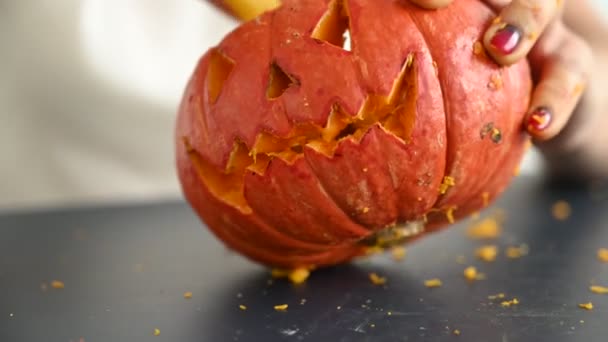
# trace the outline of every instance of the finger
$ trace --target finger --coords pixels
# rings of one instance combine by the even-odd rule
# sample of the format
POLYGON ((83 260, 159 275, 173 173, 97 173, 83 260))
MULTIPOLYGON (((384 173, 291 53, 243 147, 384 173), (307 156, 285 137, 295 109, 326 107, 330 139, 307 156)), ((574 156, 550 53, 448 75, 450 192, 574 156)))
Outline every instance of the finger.
POLYGON ((500 14, 492 23, 484 35, 484 44, 489 53, 497 63, 504 65, 510 65, 524 58, 532 48, 545 29, 559 14, 562 1, 550 0, 514 0, 501 10, 500 14))
POLYGON ((436 9, 444 7, 449 5, 453 0, 408 0, 411 2, 419 6, 420 7, 427 9, 436 9))
POLYGON ((593 61, 592 49, 586 42, 570 31, 564 29, 561 41, 546 58, 540 75, 540 79, 534 91, 531 102, 531 110, 526 119, 526 129, 537 140, 544 141, 552 139, 562 131, 568 122, 582 95, 588 81, 593 61))
POLYGON ((235 17, 243 21, 248 21, 258 16, 266 11, 274 9, 280 6, 281 0, 207 0, 235 17))

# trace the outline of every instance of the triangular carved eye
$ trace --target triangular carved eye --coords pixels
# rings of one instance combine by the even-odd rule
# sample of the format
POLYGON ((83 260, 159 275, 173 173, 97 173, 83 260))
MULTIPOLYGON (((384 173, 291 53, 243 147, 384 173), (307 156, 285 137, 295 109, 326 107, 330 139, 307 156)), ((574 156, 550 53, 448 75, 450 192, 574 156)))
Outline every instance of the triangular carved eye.
POLYGON ((347 51, 351 51, 352 40, 351 39, 349 26, 350 22, 346 0, 333 0, 329 5, 328 11, 323 16, 315 28, 312 33, 312 38, 323 41, 347 51))
POLYGON ((221 94, 224 84, 235 66, 235 62, 217 49, 210 50, 209 64, 206 81, 207 91, 210 103, 215 103, 221 94))
POLYGON ((266 95, 268 99, 275 99, 279 97, 292 85, 297 84, 297 82, 292 78, 276 63, 272 63, 270 67, 270 72, 269 81, 267 89, 266 95))

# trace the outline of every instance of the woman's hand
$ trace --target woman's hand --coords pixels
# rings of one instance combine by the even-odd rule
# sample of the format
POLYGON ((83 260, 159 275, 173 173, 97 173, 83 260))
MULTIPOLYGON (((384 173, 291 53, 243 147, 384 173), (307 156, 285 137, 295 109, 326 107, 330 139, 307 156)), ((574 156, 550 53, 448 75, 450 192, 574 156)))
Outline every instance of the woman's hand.
MULTIPOLYGON (((601 92, 608 88, 608 44, 604 40, 608 31, 605 24, 597 17, 588 1, 546 0, 484 0, 487 4, 499 13, 485 33, 483 41, 487 51, 498 64, 509 65, 527 57, 531 65, 535 82, 535 88, 524 127, 534 139, 547 159, 552 174, 560 178, 608 178, 608 131, 608 115, 602 115, 608 108, 608 102, 601 92)), ((434 9, 449 5, 454 0, 409 0, 426 9, 434 9)))
MULTIPOLYGON (((536 81, 530 109, 525 125, 529 133, 538 140, 543 141, 552 139, 564 128, 576 106, 586 86, 592 62, 592 54, 589 45, 566 27, 561 19, 563 0, 487 0, 483 1, 500 13, 487 30, 483 38, 484 45, 487 51, 498 64, 509 65, 517 62, 523 58, 529 58, 536 81)), ((453 0, 410 0, 411 2, 428 9, 446 6, 453 0)))

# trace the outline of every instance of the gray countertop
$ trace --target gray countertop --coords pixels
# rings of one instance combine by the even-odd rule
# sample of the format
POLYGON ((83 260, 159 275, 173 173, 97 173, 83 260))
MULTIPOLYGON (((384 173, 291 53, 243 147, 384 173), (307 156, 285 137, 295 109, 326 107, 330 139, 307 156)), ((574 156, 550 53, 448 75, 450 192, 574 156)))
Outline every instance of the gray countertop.
POLYGON ((608 265, 597 261, 597 248, 608 246, 608 188, 546 188, 538 179, 524 178, 518 180, 499 203, 483 214, 490 215, 499 207, 507 212, 503 235, 494 241, 502 250, 495 263, 486 263, 474 258, 474 249, 484 243, 465 237, 469 221, 410 245, 405 260, 396 262, 387 254, 344 266, 315 272, 304 285, 295 286, 280 280, 269 282, 268 271, 229 252, 203 228, 185 203, 168 203, 7 214, 0 216, 0 341, 92 342, 109 341, 317 341, 606 341, 608 332, 608 297, 589 292, 591 282, 608 285, 608 265), (572 204, 572 216, 566 221, 558 221, 551 216, 551 206, 561 198, 572 204), (505 246, 529 245, 529 254, 518 260, 504 257, 505 246), (473 264, 488 278, 470 283, 463 279, 463 268, 473 264), (519 305, 504 307, 487 297, 501 292, 520 301, 519 305), (369 279, 371 271, 387 278, 386 286, 374 286, 369 279), (423 280, 436 277, 443 281, 443 287, 431 289, 424 287, 423 280), (65 288, 56 290, 49 285, 54 279, 63 281, 65 288), (590 302, 595 306, 591 311, 580 309, 577 304, 590 302), (287 312, 276 312, 273 307, 279 304, 289 304, 287 312), (184 292, 192 291, 193 298, 185 299, 184 292), (458 256, 465 256, 465 264, 457 263, 458 256), (160 335, 154 337, 154 329, 159 329, 160 335), (462 333, 454 336, 454 328, 462 333))

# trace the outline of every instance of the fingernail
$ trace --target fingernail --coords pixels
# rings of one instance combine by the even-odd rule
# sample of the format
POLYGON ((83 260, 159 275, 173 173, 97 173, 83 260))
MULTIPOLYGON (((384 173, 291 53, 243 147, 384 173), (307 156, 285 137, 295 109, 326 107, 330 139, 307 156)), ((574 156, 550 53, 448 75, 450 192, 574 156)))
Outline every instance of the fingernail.
POLYGON ((539 132, 543 131, 548 128, 552 120, 552 114, 547 108, 541 107, 531 113, 528 119, 527 128, 529 132, 539 132))
POLYGON ((509 24, 495 32, 490 42, 491 45, 502 54, 507 55, 513 52, 518 46, 522 36, 521 31, 516 27, 509 24))

